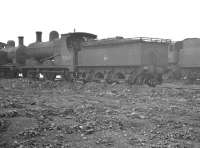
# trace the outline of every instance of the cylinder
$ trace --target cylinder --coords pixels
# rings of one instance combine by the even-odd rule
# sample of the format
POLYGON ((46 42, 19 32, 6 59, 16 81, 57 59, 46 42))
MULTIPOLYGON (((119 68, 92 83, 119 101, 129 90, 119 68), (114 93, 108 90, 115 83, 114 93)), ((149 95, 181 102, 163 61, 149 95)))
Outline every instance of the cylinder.
POLYGON ((23 36, 19 36, 18 38, 19 42, 19 46, 23 46, 24 45, 23 41, 24 43, 24 37, 23 36))
POLYGON ((42 32, 38 31, 36 33, 36 42, 42 42, 42 32))

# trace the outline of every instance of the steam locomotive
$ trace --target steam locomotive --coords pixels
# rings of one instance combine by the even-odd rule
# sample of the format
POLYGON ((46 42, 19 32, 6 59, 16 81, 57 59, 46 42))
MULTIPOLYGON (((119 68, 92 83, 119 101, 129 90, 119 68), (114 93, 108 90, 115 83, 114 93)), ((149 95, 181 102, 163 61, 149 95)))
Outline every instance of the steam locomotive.
POLYGON ((178 67, 179 67, 181 74, 182 79, 185 79, 190 81, 191 82, 198 82, 200 79, 200 59, 199 61, 200 53, 200 39, 198 38, 188 38, 181 41, 177 42, 176 41, 176 46, 175 50, 176 54, 175 55, 177 63, 176 61, 177 68, 178 67))
POLYGON ((9 41, 0 51, 0 77, 18 77, 19 75, 30 78, 36 78, 42 75, 45 79, 52 80, 59 76, 67 80, 76 79, 80 79, 86 81, 96 81, 119 82, 140 83, 138 84, 146 83, 161 82, 162 75, 168 67, 168 51, 171 45, 171 40, 167 39, 141 37, 135 38, 128 38, 118 37, 98 40, 96 35, 90 33, 80 32, 76 32, 64 34, 59 35, 57 31, 52 31, 49 35, 49 41, 45 42, 42 42, 42 32, 36 32, 36 42, 32 43, 27 46, 23 45, 23 36, 18 37, 19 41, 19 45, 16 48, 14 41, 9 41))

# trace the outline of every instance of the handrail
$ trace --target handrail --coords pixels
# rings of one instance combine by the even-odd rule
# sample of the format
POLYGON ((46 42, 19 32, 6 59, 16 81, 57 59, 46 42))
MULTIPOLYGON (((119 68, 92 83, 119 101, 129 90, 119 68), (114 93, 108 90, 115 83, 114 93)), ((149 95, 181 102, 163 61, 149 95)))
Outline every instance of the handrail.
POLYGON ((54 58, 58 56, 62 56, 59 54, 57 54, 53 56, 46 57, 40 60, 40 62, 43 62, 54 58))
POLYGON ((167 43, 171 43, 172 42, 171 39, 167 39, 157 38, 143 37, 136 37, 134 38, 127 38, 130 39, 137 40, 149 42, 154 42, 167 43))
POLYGON ((170 39, 155 38, 145 37, 138 37, 130 38, 126 38, 120 37, 122 38, 107 38, 98 40, 94 40, 90 42, 91 41, 85 42, 82 44, 87 46, 91 45, 95 45, 93 46, 97 45, 101 44, 101 45, 105 44, 109 44, 113 43, 113 44, 117 43, 136 42, 142 42, 157 43, 169 44, 169 45, 173 44, 172 40, 170 39))
POLYGON ((172 43, 172 40, 170 39, 157 38, 145 37, 139 37, 129 38, 125 38, 121 37, 123 38, 119 38, 115 37, 117 38, 108 38, 97 40, 93 40, 96 41, 105 41, 120 40, 125 40, 123 41, 130 40, 142 41, 149 42, 153 42, 168 43, 172 43))

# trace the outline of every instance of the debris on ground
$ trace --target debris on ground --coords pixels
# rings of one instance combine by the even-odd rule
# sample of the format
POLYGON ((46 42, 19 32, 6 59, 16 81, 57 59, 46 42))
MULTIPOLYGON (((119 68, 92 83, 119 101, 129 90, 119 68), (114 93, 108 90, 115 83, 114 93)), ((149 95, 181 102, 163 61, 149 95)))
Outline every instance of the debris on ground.
POLYGON ((196 85, 186 85, 178 83, 165 83, 154 88, 149 87, 145 85, 132 86, 125 84, 119 84, 115 83, 111 84, 91 82, 86 84, 80 83, 70 83, 59 81, 54 82, 50 81, 37 81, 26 79, 0 79, 0 147, 10 148, 37 147, 52 148, 56 147, 67 148, 76 148, 124 147, 130 148, 134 147, 163 148, 176 148, 180 147, 191 148, 196 148, 200 147, 200 86, 196 85))

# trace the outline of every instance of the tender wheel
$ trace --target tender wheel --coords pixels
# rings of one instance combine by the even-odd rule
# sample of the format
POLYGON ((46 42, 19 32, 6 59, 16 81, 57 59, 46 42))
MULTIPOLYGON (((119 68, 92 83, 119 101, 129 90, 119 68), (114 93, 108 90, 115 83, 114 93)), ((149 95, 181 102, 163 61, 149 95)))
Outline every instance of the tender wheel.
POLYGON ((34 79, 36 78, 36 72, 34 72, 28 71, 27 74, 27 78, 34 79))
POLYGON ((104 78, 107 83, 109 84, 113 83, 113 79, 114 75, 112 71, 111 71, 107 73, 104 78))
POLYGON ((27 78, 27 71, 24 71, 22 72, 23 78, 27 78))
POLYGON ((94 73, 92 72, 87 72, 89 73, 85 73, 84 81, 87 82, 91 82, 92 81, 94 77, 94 73))
POLYGON ((66 81, 72 81, 72 79, 71 75, 69 71, 65 70, 64 73, 64 75, 63 76, 66 81))
POLYGON ((45 76, 47 80, 51 80, 51 81, 55 80, 56 76, 56 74, 55 73, 47 72, 45 75, 45 76))
POLYGON ((0 71, 0 78, 4 78, 5 75, 3 71, 0 71))

